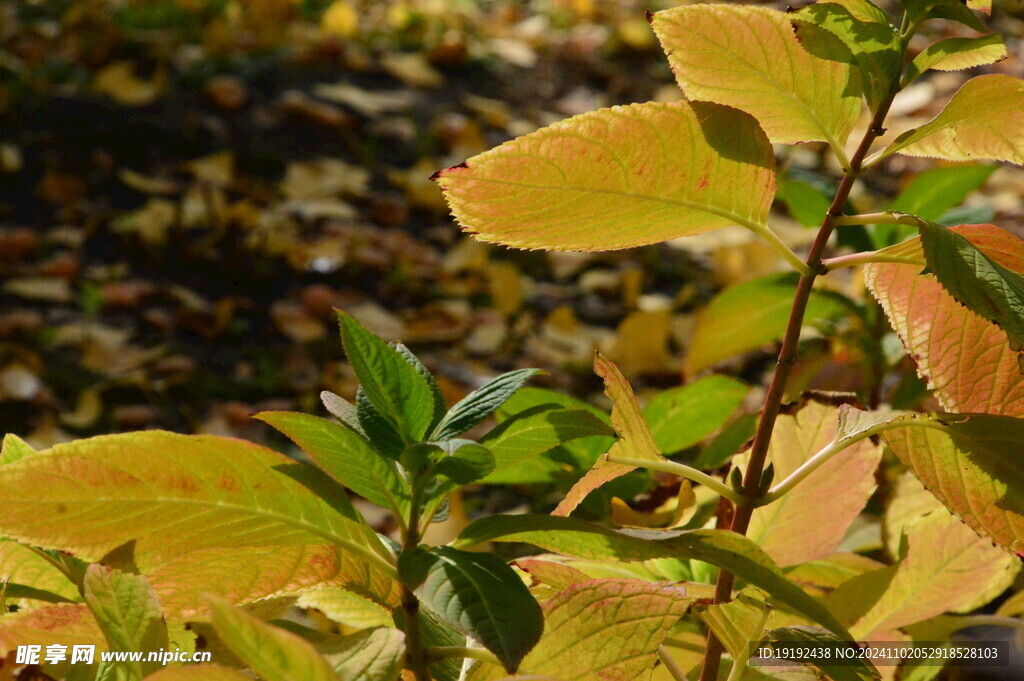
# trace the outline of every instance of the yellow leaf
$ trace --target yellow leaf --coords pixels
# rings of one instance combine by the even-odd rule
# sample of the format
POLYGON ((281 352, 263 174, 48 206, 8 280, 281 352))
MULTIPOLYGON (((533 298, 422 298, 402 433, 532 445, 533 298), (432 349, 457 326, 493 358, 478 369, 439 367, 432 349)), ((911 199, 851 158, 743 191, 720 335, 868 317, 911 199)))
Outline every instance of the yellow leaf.
POLYGON ((327 34, 345 38, 350 37, 355 34, 358 29, 359 16, 356 10, 350 3, 343 0, 338 0, 330 5, 324 12, 321 18, 321 28, 327 34))
POLYGON ((154 102, 163 91, 166 83, 166 72, 160 68, 154 74, 152 80, 143 80, 136 75, 132 63, 127 61, 113 63, 103 68, 95 74, 92 85, 93 89, 112 98, 119 103, 130 106, 144 106, 154 102))

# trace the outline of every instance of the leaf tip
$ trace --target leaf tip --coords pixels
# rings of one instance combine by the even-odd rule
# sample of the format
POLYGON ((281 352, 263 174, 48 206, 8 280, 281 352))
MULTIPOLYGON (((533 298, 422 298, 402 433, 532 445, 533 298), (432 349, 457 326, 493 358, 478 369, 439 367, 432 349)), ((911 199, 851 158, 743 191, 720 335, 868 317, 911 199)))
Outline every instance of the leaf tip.
POLYGON ((434 172, 429 179, 436 182, 447 173, 451 173, 460 170, 469 168, 468 163, 464 161, 460 163, 434 172))

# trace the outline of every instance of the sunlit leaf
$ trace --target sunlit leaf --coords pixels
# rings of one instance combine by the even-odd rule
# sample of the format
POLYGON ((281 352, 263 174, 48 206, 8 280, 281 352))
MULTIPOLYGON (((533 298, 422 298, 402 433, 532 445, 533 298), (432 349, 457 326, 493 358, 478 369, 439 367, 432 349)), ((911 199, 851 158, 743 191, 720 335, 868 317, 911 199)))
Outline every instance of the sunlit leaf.
POLYGON ((963 24, 977 31, 984 31, 984 27, 979 18, 971 10, 978 10, 988 13, 991 9, 991 0, 918 0, 900 0, 907 12, 907 19, 915 24, 934 18, 952 20, 963 24))
POLYGON ((343 485, 380 506, 400 513, 409 503, 405 483, 393 462, 376 451, 355 431, 346 426, 316 417, 294 412, 263 412, 255 416, 282 432, 300 447, 326 472, 343 485))
POLYGON ((417 441, 425 435, 432 421, 434 412, 434 396, 426 380, 406 359, 398 350, 389 346, 344 312, 339 312, 342 339, 348 358, 360 381, 360 385, 370 402, 386 420, 413 441, 417 441))
POLYGON ((436 547, 429 549, 419 548, 403 552, 399 560, 399 568, 403 581, 413 589, 422 607, 428 609, 463 633, 473 638, 495 654, 509 672, 514 672, 540 638, 544 624, 540 607, 518 576, 503 560, 492 554, 467 552, 447 547, 436 547))
POLYGON ((1024 165, 1024 81, 1013 76, 996 74, 979 76, 968 81, 957 91, 941 113, 923 126, 903 133, 887 147, 865 163, 872 163, 895 153, 957 161, 995 160, 1024 165))
POLYGON ((774 190, 774 159, 770 145, 754 119, 737 110, 706 103, 651 103, 588 112, 506 143, 436 175, 459 225, 481 240, 523 248, 596 251, 628 248, 707 232, 731 225, 764 225, 774 190))
POLYGON ((908 527, 903 554, 897 564, 853 578, 842 585, 827 598, 827 604, 860 640, 883 634, 976 601, 978 594, 986 592, 991 582, 1000 582, 1006 587, 1006 575, 1016 568, 1016 559, 997 548, 947 512, 940 510, 928 515, 908 527))
POLYGON ((232 669, 214 664, 201 664, 194 665, 167 667, 147 677, 145 681, 251 681, 250 677, 232 669))
POLYGON ((772 608, 767 601, 767 594, 755 588, 748 587, 743 589, 728 603, 700 607, 696 608, 699 617, 713 632, 733 658, 748 653, 749 645, 760 640, 772 608))
POLYGON ((825 141, 841 151, 861 109, 861 90, 858 76, 850 65, 813 55, 801 43, 788 16, 783 12, 766 8, 732 5, 700 5, 674 8, 654 14, 652 22, 679 83, 690 100, 711 101, 740 109, 754 116, 774 143, 825 141))
POLYGON ((39 546, 68 551, 85 560, 97 560, 129 539, 136 539, 135 557, 143 573, 189 553, 206 549, 266 546, 337 545, 361 558, 358 569, 378 572, 385 550, 379 539, 354 511, 339 486, 315 470, 265 448, 239 440, 203 435, 190 437, 156 430, 92 438, 55 446, 38 456, 30 456, 0 467, 0 491, 6 503, 0 519, 0 533, 39 546))
POLYGON ((635 466, 606 461, 608 457, 618 457, 656 461, 663 458, 641 411, 631 387, 614 363, 598 353, 594 362, 594 372, 604 380, 605 393, 613 402, 611 421, 618 437, 605 456, 573 486, 553 512, 553 515, 568 516, 593 491, 604 484, 635 470, 635 466))
MULTIPOLYGON (((1001 265, 997 260, 990 258, 966 238, 954 231, 932 223, 922 222, 919 226, 923 251, 928 268, 945 290, 968 309, 1000 327, 1009 338, 1011 348, 1019 352, 1024 351, 1024 275, 1001 265)), ((1024 267, 1024 263, 1015 263, 1016 268, 1024 267)), ((1019 369, 1024 373, 1024 361, 1019 369)))
POLYGON ((506 373, 488 382, 468 395, 453 406, 443 418, 431 435, 430 439, 443 440, 457 436, 476 426, 492 414, 532 377, 540 371, 536 369, 521 369, 506 373))
POLYGON ((9 433, 4 436, 0 450, 0 465, 12 462, 31 454, 35 454, 35 450, 22 439, 13 433, 9 433))
MULTIPOLYGON (((795 294, 797 277, 790 273, 760 278, 735 285, 721 292, 699 313, 694 334, 685 359, 687 373, 695 373, 736 355, 758 349, 783 337, 795 294)), ((811 294, 805 319, 808 324, 821 319, 834 319, 848 310, 849 303, 839 293, 816 291, 811 294)))
POLYGON ((218 635, 234 654, 267 681, 292 681, 297 678, 313 681, 338 681, 338 677, 311 644, 294 634, 272 626, 217 598, 209 597, 207 601, 211 611, 213 624, 218 635))
MULTIPOLYGON (((875 490, 875 473, 881 458, 880 448, 865 440, 848 447, 833 457, 778 500, 755 510, 747 535, 783 567, 826 557, 835 552, 850 526, 875 490), (818 513, 823 508, 828 508, 828 513, 818 513)), ((794 415, 782 415, 777 419, 767 458, 775 467, 775 480, 782 481, 837 437, 838 409, 815 402, 810 402, 794 415)))
MULTIPOLYGON (((681 588, 629 580, 598 580, 570 586, 544 603, 544 636, 523 662, 521 667, 532 675, 550 675, 566 681, 588 681, 592 679, 648 679, 658 647, 693 601, 681 588)), ((470 677, 472 681, 491 681, 504 678, 504 674, 493 665, 485 665, 470 677)))
POLYGON ((747 582, 764 590, 776 599, 778 605, 786 605, 843 636, 849 636, 831 614, 786 578, 774 561, 747 538, 731 532, 718 530, 674 531, 657 531, 641 530, 615 531, 573 518, 539 515, 495 516, 476 520, 466 528, 456 542, 455 546, 466 547, 490 541, 529 543, 548 550, 584 559, 638 561, 660 558, 697 559, 728 570, 747 582))
POLYGON ((932 44, 916 56, 912 62, 905 80, 913 80, 929 69, 952 71, 967 69, 1000 61, 1007 56, 1006 47, 1000 35, 992 34, 975 38, 951 38, 932 44))
POLYGON ((14 652, 18 645, 52 645, 57 639, 64 645, 94 645, 106 650, 106 640, 90 609, 85 604, 53 604, 34 609, 0 615, 0 657, 14 652))
MULTIPOLYGON (((92 564, 86 571, 83 582, 85 601, 102 629, 111 650, 125 652, 162 650, 168 646, 168 633, 159 602, 155 594, 144 576, 109 568, 99 564, 92 564)), ((127 660, 115 662, 123 674, 120 678, 140 681, 147 672, 157 671, 162 665, 158 662, 148 662, 127 660)))
POLYGON ((80 601, 81 597, 75 584, 50 562, 26 546, 10 540, 0 540, 0 584, 7 583, 7 599, 31 598, 49 602, 80 601), (20 587, 25 590, 21 593, 16 593, 20 587))
POLYGON ((887 97, 898 80, 903 62, 898 33, 883 12, 866 0, 846 0, 842 2, 820 2, 801 9, 792 15, 797 34, 804 48, 813 55, 850 64, 859 69, 865 97, 870 108, 874 111, 880 102, 887 97))
POLYGON ((1015 553, 1024 554, 1024 468, 1020 456, 1020 443, 1024 441, 1024 419, 982 414, 937 416, 927 427, 917 427, 912 423, 883 432, 881 436, 904 465, 908 467, 927 488, 976 532, 1015 553))
MULTIPOLYGON (((865 280, 872 293, 880 303, 911 357, 917 364, 918 373, 927 380, 945 409, 956 412, 982 412, 1024 417, 1024 378, 1021 374, 1016 353, 1009 346, 1005 331, 965 308, 943 289, 933 276, 920 276, 924 263, 920 241, 916 239, 885 250, 917 261, 921 264, 877 263, 865 267, 865 280)), ((990 225, 972 225, 953 228, 956 232, 967 238, 989 258, 1007 268, 1019 268, 1024 260, 1024 242, 1006 231, 990 225)))

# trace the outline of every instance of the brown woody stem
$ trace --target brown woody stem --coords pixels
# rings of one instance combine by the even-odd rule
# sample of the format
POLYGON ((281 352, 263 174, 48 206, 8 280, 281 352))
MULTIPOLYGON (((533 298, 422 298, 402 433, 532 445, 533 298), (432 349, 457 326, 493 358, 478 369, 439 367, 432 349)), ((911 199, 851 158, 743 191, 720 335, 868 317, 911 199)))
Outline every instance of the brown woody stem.
MULTIPOLYGON (((743 481, 743 493, 752 503, 736 506, 730 529, 742 535, 746 533, 755 506, 753 502, 760 496, 761 479, 775 423, 779 413, 788 380, 798 357, 798 342, 812 288, 817 276, 823 272, 822 257, 832 232, 836 225, 836 218, 841 215, 851 190, 861 171, 864 159, 873 142, 884 132, 882 126, 897 90, 894 86, 887 99, 881 102, 866 133, 850 160, 850 168, 845 173, 806 260, 809 273, 801 275, 775 369, 765 398, 743 481)), ((705 656, 699 681, 717 681, 721 658, 724 648, 713 632, 709 630, 705 656)), ((719 570, 714 599, 715 604, 727 602, 731 599, 734 575, 726 570, 719 570)))

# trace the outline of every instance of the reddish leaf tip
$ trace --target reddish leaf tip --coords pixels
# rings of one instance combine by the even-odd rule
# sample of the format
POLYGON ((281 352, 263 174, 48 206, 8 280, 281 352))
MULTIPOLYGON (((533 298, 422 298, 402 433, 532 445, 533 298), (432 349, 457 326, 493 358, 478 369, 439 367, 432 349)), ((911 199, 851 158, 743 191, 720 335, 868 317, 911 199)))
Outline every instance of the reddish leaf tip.
POLYGON ((437 181, 443 174, 455 171, 461 169, 468 169, 468 164, 464 161, 458 164, 457 164, 445 169, 439 170, 433 173, 430 177, 430 181, 437 181))

